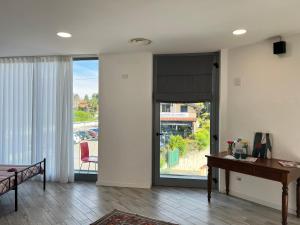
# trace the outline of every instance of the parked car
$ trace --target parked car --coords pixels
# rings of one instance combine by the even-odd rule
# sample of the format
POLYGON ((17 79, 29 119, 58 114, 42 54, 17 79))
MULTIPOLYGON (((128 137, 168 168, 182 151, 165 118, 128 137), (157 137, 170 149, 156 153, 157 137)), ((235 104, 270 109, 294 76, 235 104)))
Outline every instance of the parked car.
POLYGON ((94 138, 98 138, 99 130, 99 128, 90 128, 88 131, 89 135, 93 137, 94 138))
POLYGON ((78 144, 81 140, 79 136, 75 133, 73 133, 73 139, 74 143, 78 144))
POLYGON ((99 133, 99 128, 90 128, 89 130, 93 131, 97 133, 97 137, 99 133))
POLYGON ((91 137, 87 131, 76 131, 75 134, 79 136, 80 140, 84 140, 92 138, 91 137))
POLYGON ((88 129, 88 134, 93 138, 97 138, 98 137, 98 133, 97 133, 94 131, 90 129, 89 131, 88 129))

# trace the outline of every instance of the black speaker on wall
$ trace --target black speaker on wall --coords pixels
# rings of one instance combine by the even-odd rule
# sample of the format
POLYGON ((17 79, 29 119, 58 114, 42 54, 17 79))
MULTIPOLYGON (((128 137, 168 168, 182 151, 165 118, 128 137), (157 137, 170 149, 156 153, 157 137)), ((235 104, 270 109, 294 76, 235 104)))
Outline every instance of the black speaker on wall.
POLYGON ((277 55, 279 54, 283 54, 286 53, 286 42, 284 41, 280 41, 278 42, 274 42, 273 45, 273 53, 277 55))

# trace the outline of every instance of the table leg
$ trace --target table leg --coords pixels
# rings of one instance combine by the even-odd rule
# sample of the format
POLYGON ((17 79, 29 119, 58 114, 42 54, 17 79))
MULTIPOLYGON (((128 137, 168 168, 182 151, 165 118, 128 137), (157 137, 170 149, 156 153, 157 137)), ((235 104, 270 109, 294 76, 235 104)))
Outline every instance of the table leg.
POLYGON ((229 190, 230 176, 230 171, 229 170, 225 170, 226 180, 226 195, 229 195, 229 190))
POLYGON ((288 188, 287 184, 283 184, 282 191, 282 225, 287 225, 287 221, 288 209, 288 188))
POLYGON ((207 180, 208 184, 207 182, 208 192, 208 201, 210 204, 211 196, 212 182, 212 167, 210 166, 208 166, 208 182, 207 180))
POLYGON ((297 217, 300 218, 300 178, 298 178, 297 181, 297 186, 296 190, 297 196, 297 217))

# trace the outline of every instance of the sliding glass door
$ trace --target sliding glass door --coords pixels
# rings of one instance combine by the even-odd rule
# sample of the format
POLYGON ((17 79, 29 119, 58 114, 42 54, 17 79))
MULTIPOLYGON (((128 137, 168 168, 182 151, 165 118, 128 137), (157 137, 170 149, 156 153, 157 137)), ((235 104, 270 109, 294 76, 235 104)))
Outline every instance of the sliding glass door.
MULTIPOLYGON (((154 55, 154 72, 153 137, 153 185, 192 187, 206 187, 207 183, 207 175, 208 171, 206 155, 218 151, 218 53, 210 53, 206 54, 162 55, 154 55)), ((216 183, 218 178, 217 171, 213 171, 213 179, 216 183)))

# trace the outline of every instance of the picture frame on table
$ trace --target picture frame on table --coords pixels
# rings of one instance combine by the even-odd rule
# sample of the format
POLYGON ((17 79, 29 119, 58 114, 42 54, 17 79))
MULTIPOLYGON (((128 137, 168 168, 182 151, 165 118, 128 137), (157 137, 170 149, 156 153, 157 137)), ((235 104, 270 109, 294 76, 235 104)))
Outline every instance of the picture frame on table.
POLYGON ((273 141, 272 138, 272 134, 268 133, 260 132, 256 132, 254 136, 254 141, 253 146, 252 157, 260 158, 265 159, 271 159, 272 157, 272 145, 273 141))

